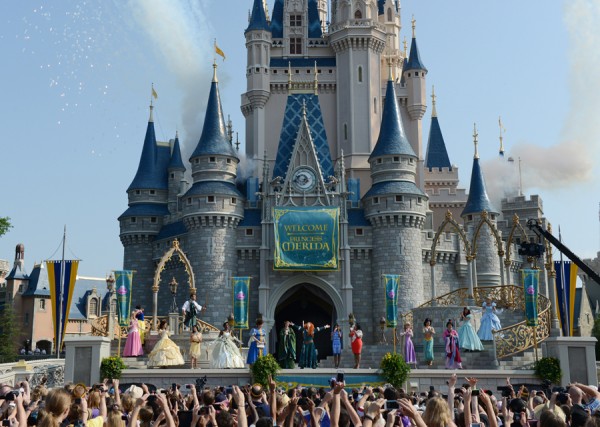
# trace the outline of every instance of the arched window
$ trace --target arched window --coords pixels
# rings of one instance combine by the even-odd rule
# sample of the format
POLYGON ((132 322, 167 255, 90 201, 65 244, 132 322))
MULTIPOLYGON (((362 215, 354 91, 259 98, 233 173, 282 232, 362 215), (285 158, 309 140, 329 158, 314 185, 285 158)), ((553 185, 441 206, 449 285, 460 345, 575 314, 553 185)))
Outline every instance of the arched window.
POLYGON ((356 10, 355 15, 354 13, 354 18, 357 19, 362 19, 362 14, 361 10, 356 10))
POLYGON ((358 82, 361 83, 362 83, 363 79, 363 73, 362 66, 359 66, 358 69, 358 82))
POLYGON ((88 317, 97 317, 98 315, 98 301, 97 299, 93 297, 89 299, 88 313, 88 317))
POLYGON ((347 140, 348 138, 348 131, 347 124, 344 124, 344 139, 347 140))
POLYGON ((388 8, 387 13, 387 19, 390 23, 393 19, 391 18, 393 17, 392 13, 392 9, 390 8, 388 8))

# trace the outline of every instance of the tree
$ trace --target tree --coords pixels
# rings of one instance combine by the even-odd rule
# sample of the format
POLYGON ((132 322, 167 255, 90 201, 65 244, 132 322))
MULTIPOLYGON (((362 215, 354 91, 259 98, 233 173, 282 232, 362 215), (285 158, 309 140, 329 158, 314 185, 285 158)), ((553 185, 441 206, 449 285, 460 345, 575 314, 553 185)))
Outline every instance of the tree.
POLYGON ((7 363, 16 361, 18 354, 19 327, 17 323, 16 314, 13 308, 11 301, 6 301, 0 315, 0 342, 3 343, 0 347, 0 363, 7 363))
POLYGON ((10 222, 10 218, 8 217, 0 217, 0 237, 8 232, 9 229, 13 227, 12 226, 10 222))

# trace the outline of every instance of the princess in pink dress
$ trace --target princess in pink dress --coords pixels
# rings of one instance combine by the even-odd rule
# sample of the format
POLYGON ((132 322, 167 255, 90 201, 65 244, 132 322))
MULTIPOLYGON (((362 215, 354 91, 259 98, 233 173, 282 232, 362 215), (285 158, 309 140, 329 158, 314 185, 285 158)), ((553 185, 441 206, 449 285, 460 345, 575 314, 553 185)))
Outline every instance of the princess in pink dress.
POLYGON ((138 324, 138 320, 136 319, 135 314, 133 314, 130 321, 130 324, 128 333, 123 354, 124 357, 133 357, 142 356, 144 353, 142 345, 141 340, 138 324))
POLYGON ((403 356, 406 363, 415 367, 416 369, 417 362, 415 349, 412 341, 413 333, 412 328, 410 323, 404 323, 404 331, 399 335, 404 336, 403 356))

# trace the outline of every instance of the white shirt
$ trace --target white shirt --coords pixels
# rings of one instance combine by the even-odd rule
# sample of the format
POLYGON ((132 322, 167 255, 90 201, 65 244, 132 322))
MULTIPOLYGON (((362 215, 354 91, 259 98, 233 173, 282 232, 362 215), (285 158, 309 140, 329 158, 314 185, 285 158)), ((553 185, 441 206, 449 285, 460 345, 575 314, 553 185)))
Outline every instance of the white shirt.
POLYGON ((196 310, 198 313, 202 310, 202 306, 197 303, 196 301, 188 300, 183 304, 182 310, 185 312, 189 311, 190 307, 190 301, 192 301, 194 303, 196 310))

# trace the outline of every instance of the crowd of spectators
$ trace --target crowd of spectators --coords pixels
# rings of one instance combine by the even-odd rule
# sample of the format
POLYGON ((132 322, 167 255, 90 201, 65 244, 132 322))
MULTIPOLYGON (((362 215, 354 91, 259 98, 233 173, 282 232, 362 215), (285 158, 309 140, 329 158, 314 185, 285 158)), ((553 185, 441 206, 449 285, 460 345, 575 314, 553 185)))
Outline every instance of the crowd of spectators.
POLYGON ((266 389, 259 385, 207 387, 201 379, 195 384, 174 384, 166 389, 155 389, 152 385, 138 384, 121 384, 117 379, 90 386, 79 384, 69 384, 59 388, 48 388, 43 384, 32 388, 26 380, 14 386, 0 385, 0 403, 2 426, 13 427, 37 426, 42 427, 196 427, 212 426, 241 427, 300 426, 323 427, 351 426, 446 427, 565 427, 600 427, 600 394, 595 387, 574 383, 568 387, 542 390, 527 390, 525 386, 513 387, 509 379, 501 392, 479 389, 477 378, 467 378, 460 384, 456 374, 452 374, 447 381, 447 389, 411 393, 388 385, 347 389, 343 379, 332 378, 329 387, 299 387, 284 389, 271 379, 266 389))

